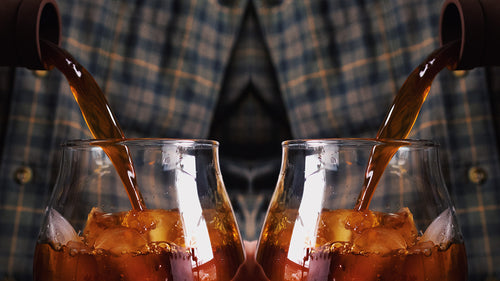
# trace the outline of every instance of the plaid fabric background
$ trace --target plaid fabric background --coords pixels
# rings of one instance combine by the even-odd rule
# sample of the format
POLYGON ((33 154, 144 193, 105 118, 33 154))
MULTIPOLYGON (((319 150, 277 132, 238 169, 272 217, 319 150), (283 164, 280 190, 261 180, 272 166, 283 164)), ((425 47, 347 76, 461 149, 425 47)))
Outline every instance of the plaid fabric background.
MULTIPOLYGON (((361 1, 344 0, 322 1, 253 1, 251 6, 247 1, 122 1, 58 0, 63 22, 63 46, 90 71, 105 93, 127 137, 165 137, 192 138, 221 137, 221 155, 227 142, 229 148, 239 146, 246 135, 225 133, 212 123, 226 117, 224 108, 240 95, 248 96, 233 117, 238 121, 226 126, 253 136, 253 140, 266 139, 262 146, 275 143, 277 138, 289 135, 294 138, 345 137, 373 137, 397 91, 408 75, 438 44, 438 23, 442 1, 426 0, 361 1), (275 115, 290 122, 289 129, 264 123, 274 119, 275 115), (286 116, 265 108, 281 108, 286 116), (238 38, 249 43, 238 47, 238 38), (273 138, 267 134, 274 130, 273 138)), ((59 159, 59 144, 68 139, 91 137, 64 78, 56 70, 45 74, 24 69, 15 69, 13 84, 10 69, 0 70, 2 150, 0 168, 0 278, 31 280, 32 256, 42 214, 58 171, 59 159), (29 174, 33 176, 28 182, 21 176, 29 174)), ((470 280, 500 279, 500 169, 497 137, 498 133, 500 84, 494 79, 500 75, 497 69, 479 68, 460 75, 445 70, 436 78, 410 138, 434 139, 442 145, 441 158, 446 181, 457 210, 469 257, 470 280)), ((249 192, 248 188, 226 184, 235 208, 241 211, 239 219, 243 220, 250 200, 237 200, 239 193, 263 201, 274 185, 249 192)), ((257 234, 259 225, 255 224, 253 232, 257 234)))

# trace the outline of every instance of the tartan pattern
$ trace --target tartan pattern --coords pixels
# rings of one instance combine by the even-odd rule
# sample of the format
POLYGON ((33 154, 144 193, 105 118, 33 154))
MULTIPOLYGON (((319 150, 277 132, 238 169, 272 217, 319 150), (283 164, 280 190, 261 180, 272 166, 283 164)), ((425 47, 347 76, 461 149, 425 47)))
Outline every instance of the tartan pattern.
MULTIPOLYGON (((266 93, 273 86, 262 86, 274 80, 263 78, 269 71, 260 71, 259 66, 272 66, 293 138, 350 137, 370 137, 374 136, 395 94, 413 68, 438 46, 438 25, 441 1, 425 0, 364 1, 341 0, 327 1, 255 0, 250 6, 248 0, 234 1, 121 1, 59 0, 63 23, 63 46, 89 70, 105 93, 127 137, 208 138, 221 91, 236 81, 248 81, 247 67, 231 67, 231 76, 227 73, 231 59, 245 58, 245 53, 234 49, 239 35, 251 43, 241 48, 259 53, 263 44, 268 55, 257 55, 241 62, 254 68, 252 80, 260 91, 266 93), (255 8, 254 21, 263 37, 240 34, 245 10, 255 8), (271 64, 258 61, 269 58, 271 64)), ((458 77, 447 71, 440 73, 434 82, 410 137, 432 139, 440 143, 442 166, 464 235, 469 258, 470 280, 483 280, 489 277, 500 278, 500 189, 500 173, 498 143, 498 99, 500 88, 489 76, 489 69, 480 68, 468 72, 466 76, 458 77), (486 171, 487 179, 478 185, 467 178, 470 167, 480 167, 486 171)), ((57 173, 60 154, 58 147, 64 140, 91 137, 65 80, 56 70, 41 78, 26 69, 16 69, 12 95, 7 94, 9 83, 0 83, 2 102, 9 103, 9 110, 1 111, 3 145, 0 164, 0 278, 7 276, 19 280, 31 280, 32 256, 41 217, 57 173), (13 176, 20 166, 30 166, 33 171, 33 180, 25 185, 17 183, 13 176)), ((239 112, 251 121, 234 123, 241 124, 243 132, 251 123, 256 127, 251 131, 255 139, 267 135, 273 126, 263 126, 261 132, 255 120, 267 120, 258 110, 239 112)), ((238 197, 241 188, 228 186, 228 193, 238 197)), ((231 143, 232 139, 220 139, 222 152, 225 142, 231 143)), ((263 202, 259 194, 252 194, 257 201, 263 202)))

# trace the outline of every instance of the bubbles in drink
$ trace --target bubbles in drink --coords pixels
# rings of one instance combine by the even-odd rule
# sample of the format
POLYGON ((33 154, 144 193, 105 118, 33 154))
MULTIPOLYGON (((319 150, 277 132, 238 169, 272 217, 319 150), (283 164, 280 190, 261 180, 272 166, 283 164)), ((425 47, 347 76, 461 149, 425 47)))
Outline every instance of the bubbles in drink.
POLYGON ((127 146, 118 142, 125 137, 103 93, 88 71, 77 62, 68 52, 49 42, 42 40, 40 44, 43 60, 47 68, 56 67, 65 75, 84 118, 94 138, 111 140, 107 142, 103 141, 98 144, 109 157, 122 181, 132 206, 132 210, 118 213, 107 213, 94 207, 88 215, 85 227, 78 235, 68 221, 54 210, 50 210, 48 217, 48 227, 41 237, 48 238, 39 242, 36 247, 34 266, 35 281, 80 280, 163 280, 206 280, 231 280, 244 258, 240 237, 232 216, 232 210, 227 206, 217 206, 218 210, 206 210, 189 213, 190 209, 178 210, 147 209, 137 183, 134 165, 127 146))
POLYGON ((365 172, 363 185, 353 210, 322 210, 313 236, 309 234, 296 244, 293 238, 293 233, 300 228, 295 226, 298 216, 296 210, 283 210, 278 201, 269 211, 259 244, 257 259, 262 266, 268 278, 273 281, 292 280, 456 280, 467 280, 467 261, 463 242, 454 240, 457 236, 453 228, 453 213, 448 209, 440 214, 428 227, 423 235, 418 232, 411 212, 408 208, 404 208, 395 213, 382 213, 369 210, 370 202, 379 180, 392 157, 403 143, 397 141, 383 142, 388 139, 403 139, 407 137, 429 92, 434 77, 445 67, 453 68, 457 61, 459 46, 457 41, 436 50, 418 67, 412 72, 398 93, 376 137, 381 142, 372 148, 365 172))
POLYGON ((180 221, 179 213, 174 211, 157 210, 131 211, 113 214, 101 212, 95 208, 89 214, 83 234, 86 244, 95 249, 103 249, 108 251, 113 254, 118 255, 122 253, 137 253, 148 250, 146 246, 151 243, 162 241, 168 241, 179 246, 184 246, 182 225, 180 221))
MULTIPOLYGON (((178 210, 146 210, 140 211, 134 210, 109 214, 94 207, 89 214, 84 228, 80 236, 70 234, 64 241, 58 236, 52 236, 55 240, 46 241, 37 245, 35 255, 34 275, 36 281, 49 280, 53 281, 62 280, 198 280, 230 280, 243 260, 243 253, 239 247, 239 235, 231 236, 226 234, 218 236, 214 235, 222 227, 227 230, 233 230, 228 226, 222 226, 212 220, 208 220, 207 226, 210 238, 214 238, 211 244, 212 253, 210 260, 201 260, 197 255, 197 248, 186 245, 184 230, 181 215, 178 210)), ((65 228, 69 227, 74 231, 70 224, 60 215, 54 211, 59 224, 65 228)))
POLYGON ((302 235, 302 241, 293 241, 293 233, 300 229, 294 225, 307 218, 299 218, 297 209, 283 209, 283 202, 274 202, 268 213, 257 251, 257 259, 270 281, 299 280, 430 280, 451 281, 467 279, 467 264, 464 244, 456 234, 453 228, 454 224, 451 210, 446 210, 431 223, 423 235, 417 231, 412 212, 420 211, 404 208, 394 213, 386 213, 376 212, 369 209, 370 202, 379 180, 392 157, 404 143, 400 141, 386 139, 403 139, 408 136, 430 89, 434 77, 445 67, 453 67, 458 57, 458 46, 456 42, 439 48, 429 56, 424 63, 412 72, 398 93, 376 137, 380 142, 373 147, 364 174, 364 182, 353 209, 321 210, 316 229, 308 229, 307 235, 302 235))
MULTIPOLYGON (((318 226, 316 243, 305 250, 303 255, 299 258, 290 256, 290 247, 295 245, 287 245, 294 227, 293 220, 289 220, 285 227, 281 229, 280 233, 274 233, 274 237, 280 237, 281 243, 262 238, 260 247, 257 258, 263 267, 270 280, 432 280, 466 280, 467 265, 464 245, 459 241, 454 241, 451 237, 447 240, 432 241, 418 233, 412 214, 409 209, 404 208, 395 213, 384 213, 367 210, 363 211, 341 209, 337 210, 323 210, 318 226)), ((444 226, 440 222, 448 216, 446 211, 427 228, 433 229, 437 225, 444 226)), ((280 217, 284 213, 271 210, 268 214, 271 218, 275 216, 280 217)), ((263 238, 267 235, 264 228, 263 238)))
POLYGON ((95 208, 89 213, 86 226, 82 233, 87 243, 98 249, 100 248, 110 250, 115 248, 118 253, 125 252, 132 252, 139 251, 141 247, 149 243, 161 241, 168 241, 179 246, 185 246, 183 228, 183 226, 179 212, 170 210, 147 210, 139 211, 133 210, 125 212, 111 214, 100 211, 95 208), (116 237, 121 237, 121 239, 116 239, 116 237))

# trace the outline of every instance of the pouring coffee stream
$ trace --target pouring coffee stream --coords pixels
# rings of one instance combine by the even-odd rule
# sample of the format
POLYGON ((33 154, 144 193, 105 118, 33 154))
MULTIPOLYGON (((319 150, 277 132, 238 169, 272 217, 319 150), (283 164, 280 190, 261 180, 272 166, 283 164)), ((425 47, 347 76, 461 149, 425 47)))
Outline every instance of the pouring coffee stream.
MULTIPOLYGON (((70 85, 71 90, 79 106, 86 123, 94 138, 99 139, 126 139, 102 91, 89 72, 83 67, 66 51, 55 44, 45 40, 40 40, 40 46, 43 60, 45 67, 49 69, 55 67, 64 74, 70 85)), ((100 145, 115 167, 126 189, 130 201, 134 210, 142 210, 147 209, 137 184, 136 175, 132 159, 128 150, 127 146, 118 144, 108 145, 104 144, 100 145)))
MULTIPOLYGON (((386 139, 403 139, 407 138, 418 116, 420 110, 430 90, 432 82, 438 73, 446 67, 450 69, 454 69, 458 61, 460 46, 459 41, 455 41, 445 45, 431 53, 424 62, 412 71, 398 92, 377 134, 376 139, 383 141, 386 139)), ((361 211, 368 209, 370 202, 379 180, 392 157, 401 145, 397 143, 382 143, 373 147, 365 172, 365 177, 362 189, 358 197, 355 207, 356 210, 361 211)))
MULTIPOLYGON (((444 0, 442 7, 439 25, 439 38, 442 47, 430 54, 424 62, 411 73, 399 91, 392 105, 377 134, 376 139, 382 140, 387 139, 403 139, 407 137, 411 130, 430 89, 431 84, 435 76, 446 67, 453 70, 467 70, 479 67, 500 65, 500 37, 496 35, 500 29, 500 9, 497 1, 481 0, 444 0)), ((364 184, 356 202, 355 209, 360 211, 368 208, 377 184, 383 172, 399 146, 394 144, 383 144, 373 147, 365 173, 364 184)))
MULTIPOLYGON (((389 139, 403 139, 408 136, 418 116, 420 110, 429 92, 432 81, 439 72, 446 67, 453 69, 458 61, 459 41, 447 44, 433 52, 424 62, 411 73, 397 94, 375 138, 380 140, 389 139)), ((83 116, 93 136, 98 139, 124 139, 125 137, 103 93, 88 71, 84 68, 67 52, 51 42, 42 40, 40 44, 44 63, 47 68, 57 67, 66 77, 76 101, 79 105, 83 116)), ((355 209, 360 211, 368 209, 369 204, 378 182, 391 158, 400 146, 396 143, 384 143, 373 147, 366 169, 364 183, 356 203, 355 209)), ((103 149, 109 157, 118 172, 127 191, 131 203, 134 209, 141 210, 146 208, 138 187, 132 160, 126 146, 116 145, 104 145, 103 149)))

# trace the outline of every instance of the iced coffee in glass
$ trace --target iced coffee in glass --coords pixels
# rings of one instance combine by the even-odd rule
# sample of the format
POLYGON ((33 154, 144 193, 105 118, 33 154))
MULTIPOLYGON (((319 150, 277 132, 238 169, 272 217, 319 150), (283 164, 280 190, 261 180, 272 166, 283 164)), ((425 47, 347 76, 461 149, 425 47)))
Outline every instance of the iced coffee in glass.
POLYGON ((405 280, 454 281, 467 279, 467 265, 465 248, 454 210, 441 174, 436 144, 427 141, 358 139, 328 139, 324 140, 297 140, 284 142, 281 172, 267 215, 258 245, 256 258, 271 281, 311 280, 405 280), (375 148, 389 153, 390 159, 368 204, 360 204, 367 207, 360 208, 359 203, 367 166, 375 148))
POLYGON ((35 253, 34 276, 35 281, 102 280, 231 280, 244 259, 243 247, 232 209, 220 174, 216 142, 201 140, 142 139, 138 140, 110 140, 72 141, 64 145, 60 173, 45 215, 35 253), (133 162, 133 168, 140 196, 130 196, 124 188, 122 179, 106 154, 118 147, 117 151, 127 151, 133 162), (134 198, 142 198, 140 203, 130 204, 134 198))

